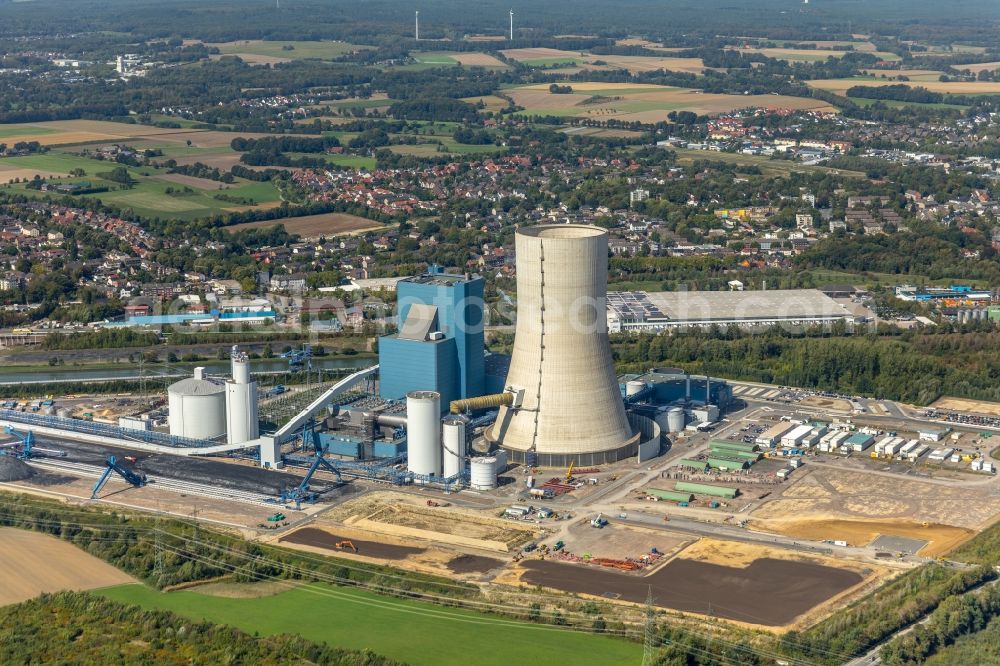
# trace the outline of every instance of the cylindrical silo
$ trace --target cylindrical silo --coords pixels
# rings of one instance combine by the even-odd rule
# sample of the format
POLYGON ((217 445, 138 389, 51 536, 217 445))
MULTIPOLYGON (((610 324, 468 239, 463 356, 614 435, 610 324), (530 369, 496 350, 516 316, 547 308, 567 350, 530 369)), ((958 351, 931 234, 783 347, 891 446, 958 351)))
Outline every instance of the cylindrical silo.
POLYGON ((226 435, 226 414, 225 385, 221 380, 209 378, 205 375, 204 368, 200 367, 194 369, 194 376, 177 382, 168 388, 168 422, 171 435, 180 436, 197 439, 214 439, 226 435))
POLYGON ((646 383, 639 381, 634 380, 626 382, 625 393, 626 397, 630 397, 640 393, 646 389, 646 383))
POLYGON ((232 379, 226 383, 227 442, 231 444, 241 443, 257 439, 259 435, 259 423, 257 385, 251 378, 248 356, 233 346, 231 357, 232 379))
POLYGON ((470 487, 477 490, 489 490, 496 487, 497 472, 496 467, 496 459, 491 457, 472 458, 470 465, 470 487))
POLYGON ((440 394, 433 391, 414 391, 407 394, 407 442, 408 470, 416 474, 430 476, 442 476, 442 458, 440 410, 440 394))
POLYGON ((464 461, 466 454, 466 431, 468 420, 462 416, 448 416, 442 420, 443 476, 449 478, 459 474, 464 470, 464 461))
POLYGON ((673 407, 668 409, 666 415, 667 427, 667 431, 671 433, 681 432, 684 430, 686 423, 686 419, 684 409, 680 407, 673 407))
POLYGON ((607 332, 606 303, 608 248, 608 233, 601 228, 583 225, 554 225, 523 228, 516 233, 517 277, 517 315, 514 346, 506 385, 523 393, 519 405, 501 408, 495 423, 485 436, 510 452, 513 462, 525 462, 533 450, 542 466, 561 466, 573 462, 582 465, 607 463, 635 455, 639 437, 629 427, 614 368, 607 332))

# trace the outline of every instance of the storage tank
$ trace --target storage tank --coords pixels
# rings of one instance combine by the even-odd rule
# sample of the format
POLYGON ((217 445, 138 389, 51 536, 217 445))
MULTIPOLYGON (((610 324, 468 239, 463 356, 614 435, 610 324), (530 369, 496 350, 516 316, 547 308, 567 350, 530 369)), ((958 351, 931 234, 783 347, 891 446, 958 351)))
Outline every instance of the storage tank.
POLYGON ((433 391, 414 391, 407 394, 407 436, 408 470, 415 474, 430 476, 442 476, 442 455, 440 411, 440 394, 433 391))
POLYGON ((636 395, 640 393, 646 389, 646 383, 639 381, 633 380, 626 383, 625 391, 626 397, 630 397, 636 395))
POLYGON ((233 346, 231 356, 232 378, 226 384, 227 443, 234 444, 241 443, 257 439, 259 435, 259 422, 257 384, 251 378, 248 355, 239 351, 237 346, 233 346))
POLYGON ((225 385, 221 380, 207 377, 203 367, 196 367, 193 377, 181 380, 168 387, 168 422, 170 435, 199 439, 214 439, 226 435, 226 422, 225 385))
POLYGON ((470 487, 477 490, 490 490, 496 488, 497 470, 497 462, 496 458, 490 457, 481 457, 477 458, 473 458, 470 464, 470 487))
POLYGON ((686 423, 686 416, 683 408, 679 407, 672 407, 667 410, 666 415, 667 432, 674 433, 681 432, 684 430, 686 423))
POLYGON ((606 464, 636 455, 639 435, 631 430, 625 411, 609 345, 606 313, 608 253, 608 235, 605 229, 587 225, 561 224, 522 228, 516 232, 517 281, 517 314, 514 345, 506 385, 519 392, 522 401, 516 406, 502 406, 494 425, 486 432, 486 438, 509 452, 512 463, 526 462, 534 451, 541 466, 564 466, 573 461, 580 465, 606 464))
POLYGON ((466 432, 468 421, 464 416, 447 416, 442 420, 443 476, 449 478, 464 472, 464 461, 466 454, 466 432))

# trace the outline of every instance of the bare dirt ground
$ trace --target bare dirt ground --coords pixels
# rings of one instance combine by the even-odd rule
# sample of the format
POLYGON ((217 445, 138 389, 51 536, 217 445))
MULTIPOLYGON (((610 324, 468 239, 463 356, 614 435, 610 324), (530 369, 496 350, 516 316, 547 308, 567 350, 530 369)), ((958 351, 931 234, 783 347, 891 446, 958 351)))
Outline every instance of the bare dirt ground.
POLYGON ((590 526, 589 521, 583 520, 569 528, 565 538, 567 551, 579 555, 589 554, 595 557, 602 557, 615 559, 636 558, 648 553, 654 548, 667 555, 672 555, 695 540, 690 536, 643 528, 616 524, 610 524, 599 530, 590 526))
POLYGON ((580 60, 586 57, 579 52, 539 47, 541 48, 528 48, 508 49, 501 51, 509 58, 519 61, 543 60, 553 59, 580 60))
POLYGON ((992 71, 1000 69, 1000 61, 993 61, 991 62, 987 62, 957 65, 954 67, 960 71, 964 70, 968 70, 975 74, 977 74, 982 71, 992 71))
POLYGON ((352 553, 356 551, 348 547, 338 548, 336 544, 345 541, 350 541, 357 549, 356 554, 377 559, 390 560, 404 559, 411 555, 422 553, 426 549, 396 544, 374 541, 369 541, 337 534, 327 530, 311 527, 307 527, 295 531, 278 539, 279 543, 289 543, 305 545, 331 551, 352 553))
POLYGON ((243 599, 262 598, 278 594, 301 585, 301 581, 281 580, 274 581, 264 581, 252 583, 244 583, 222 582, 204 584, 188 588, 190 591, 205 595, 226 598, 243 599))
POLYGON ((858 472, 814 468, 776 497, 751 513, 751 526, 756 529, 818 540, 845 540, 851 545, 867 545, 879 535, 893 535, 930 541, 920 552, 921 556, 932 556, 946 552, 973 535, 975 531, 993 522, 1000 511, 1000 499, 987 488, 968 488, 858 472))
POLYGON ((108 564, 90 555, 71 544, 47 535, 11 528, 0 528, 0 561, 3 565, 0 569, 0 605, 14 604, 33 598, 44 592, 54 592, 64 590, 88 590, 133 582, 132 578, 108 564))
POLYGON ((463 65, 502 68, 506 68, 507 65, 495 57, 486 53, 468 52, 466 53, 460 52, 449 53, 449 56, 463 65))
POLYGON ((316 215, 286 218, 241 224, 227 227, 227 231, 236 232, 246 229, 259 228, 265 228, 277 225, 283 226, 288 233, 297 234, 305 238, 316 238, 320 236, 333 236, 355 232, 385 228, 382 224, 365 218, 343 213, 329 213, 316 215))
POLYGON ((335 530, 337 524, 402 540, 406 543, 422 541, 490 552, 506 553, 532 539, 538 533, 532 526, 505 520, 486 514, 448 507, 428 507, 407 493, 381 492, 368 494, 333 508, 317 520, 317 524, 329 524, 335 530))
POLYGON ((982 401, 950 397, 942 397, 932 405, 933 408, 941 410, 967 412, 995 416, 1000 416, 1000 403, 982 401))
POLYGON ((455 573, 484 573, 499 567, 504 566, 505 562, 495 559, 481 556, 467 555, 459 555, 447 563, 448 569, 455 573))
POLYGON ((800 401, 800 405, 810 406, 841 411, 851 411, 852 407, 849 401, 841 399, 830 398, 826 398, 819 396, 810 396, 800 401))

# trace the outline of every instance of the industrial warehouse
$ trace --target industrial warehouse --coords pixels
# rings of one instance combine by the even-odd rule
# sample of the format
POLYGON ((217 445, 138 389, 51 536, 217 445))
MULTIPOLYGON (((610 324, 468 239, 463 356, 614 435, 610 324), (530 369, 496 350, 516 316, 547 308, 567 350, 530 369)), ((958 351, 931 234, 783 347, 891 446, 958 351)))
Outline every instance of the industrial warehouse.
MULTIPOLYGON (((1000 502, 990 494, 995 462, 983 451, 988 432, 921 422, 917 415, 899 411, 897 426, 883 402, 724 379, 669 366, 617 374, 609 336, 628 313, 626 330, 687 325, 833 322, 851 317, 840 304, 813 290, 665 294, 607 293, 608 232, 596 227, 568 224, 522 228, 517 231, 517 316, 510 355, 487 351, 482 277, 434 268, 397 282, 398 330, 378 338, 378 362, 330 382, 264 391, 245 350, 229 349, 227 374, 196 366, 191 375, 169 385, 161 405, 108 422, 78 418, 52 404, 40 409, 8 404, 0 413, 6 432, 0 477, 21 490, 198 517, 255 534, 260 541, 367 562, 378 562, 507 589, 538 586, 561 593, 595 594, 623 605, 643 602, 651 586, 663 608, 773 628, 802 627, 878 579, 937 556, 1000 514, 1000 502), (809 587, 781 585, 791 567, 809 587)), ((308 364, 309 348, 286 352, 289 364, 308 364)))
POLYGON ((608 328, 612 333, 667 330, 710 325, 749 327, 781 325, 806 326, 839 322, 852 323, 856 316, 843 305, 816 289, 790 289, 792 290, 744 291, 611 292, 608 295, 608 328))

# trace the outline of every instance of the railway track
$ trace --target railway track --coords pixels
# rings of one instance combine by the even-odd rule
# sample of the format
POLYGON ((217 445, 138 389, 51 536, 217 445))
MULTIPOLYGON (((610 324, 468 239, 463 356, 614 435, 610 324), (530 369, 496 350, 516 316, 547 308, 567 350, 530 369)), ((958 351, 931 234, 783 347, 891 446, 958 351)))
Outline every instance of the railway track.
MULTIPOLYGON (((147 482, 166 490, 217 499, 254 505, 272 507, 276 505, 275 499, 267 495, 245 491, 215 487, 204 484, 158 476, 147 476, 147 482)), ((106 467, 81 463, 46 459, 44 460, 30 460, 29 464, 35 467, 52 471, 67 472, 88 477, 99 478, 105 471, 106 467)))

